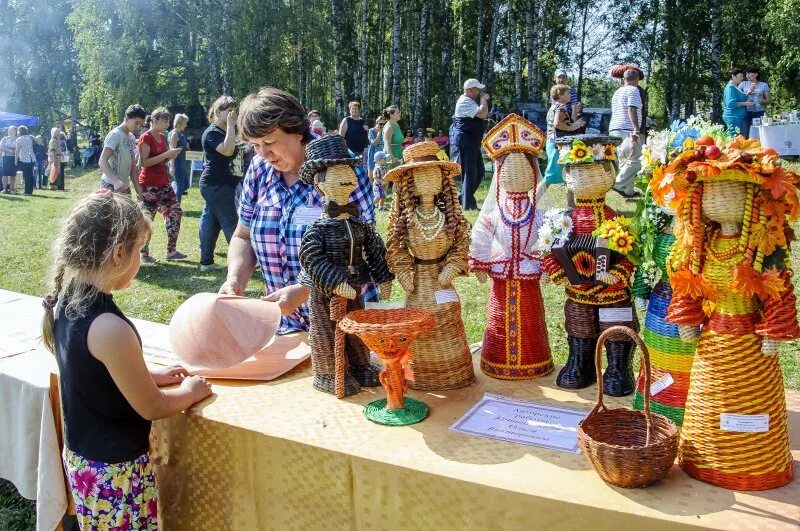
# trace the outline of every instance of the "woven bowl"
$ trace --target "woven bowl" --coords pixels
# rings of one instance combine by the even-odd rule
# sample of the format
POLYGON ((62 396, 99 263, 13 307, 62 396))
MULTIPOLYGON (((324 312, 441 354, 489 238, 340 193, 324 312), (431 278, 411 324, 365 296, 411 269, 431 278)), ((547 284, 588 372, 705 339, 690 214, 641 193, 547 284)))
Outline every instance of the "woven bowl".
POLYGON ((596 362, 598 393, 597 403, 587 417, 578 426, 578 443, 581 450, 600 477, 607 483, 624 488, 646 487, 660 481, 674 464, 678 451, 678 431, 676 425, 668 418, 651 412, 650 405, 651 370, 649 354, 644 343, 634 331, 627 327, 613 326, 602 333, 598 340, 596 351, 596 362), (642 352, 645 369, 645 383, 644 412, 627 408, 608 409, 603 403, 603 385, 602 362, 603 345, 610 336, 624 334, 635 340, 642 352))

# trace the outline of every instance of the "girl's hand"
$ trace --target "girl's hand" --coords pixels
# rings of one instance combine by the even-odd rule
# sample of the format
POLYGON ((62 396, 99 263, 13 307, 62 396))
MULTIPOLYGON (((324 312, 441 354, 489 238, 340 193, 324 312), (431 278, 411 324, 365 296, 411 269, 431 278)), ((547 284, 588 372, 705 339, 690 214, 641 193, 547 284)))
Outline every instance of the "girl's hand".
POLYGON ((156 367, 150 368, 149 371, 156 385, 160 387, 181 383, 189 374, 187 370, 181 366, 162 367, 156 367))
POLYGON ((195 402, 197 402, 211 395, 211 385, 205 378, 198 376, 190 376, 181 382, 181 387, 189 391, 195 402))

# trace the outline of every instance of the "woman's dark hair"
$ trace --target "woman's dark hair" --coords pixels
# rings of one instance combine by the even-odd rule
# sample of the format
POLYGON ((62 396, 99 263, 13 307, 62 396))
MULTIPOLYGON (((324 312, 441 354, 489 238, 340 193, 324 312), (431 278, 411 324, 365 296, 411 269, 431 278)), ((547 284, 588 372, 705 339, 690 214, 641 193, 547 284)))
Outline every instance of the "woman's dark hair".
POLYGON ((394 105, 392 105, 385 108, 382 113, 383 117, 388 121, 393 113, 399 111, 399 110, 398 106, 394 105))
POLYGON ((730 77, 732 78, 737 75, 743 74, 745 72, 740 68, 732 68, 730 71, 730 77))
POLYGON ((20 136, 27 135, 28 133, 28 129, 25 125, 21 125, 18 129, 18 135, 20 136))
POLYGON ((311 140, 310 123, 305 110, 296 97, 282 90, 272 87, 264 87, 256 93, 252 93, 245 97, 239 106, 238 126, 240 135, 243 139, 261 138, 279 128, 286 133, 302 135, 302 143, 306 144, 311 140))
POLYGON ((145 109, 138 104, 133 104, 126 109, 125 116, 126 119, 137 119, 135 118, 145 119, 147 116, 145 109))
POLYGON ((750 66, 745 69, 745 73, 755 73, 756 75, 756 79, 759 80, 760 69, 754 66, 750 66))

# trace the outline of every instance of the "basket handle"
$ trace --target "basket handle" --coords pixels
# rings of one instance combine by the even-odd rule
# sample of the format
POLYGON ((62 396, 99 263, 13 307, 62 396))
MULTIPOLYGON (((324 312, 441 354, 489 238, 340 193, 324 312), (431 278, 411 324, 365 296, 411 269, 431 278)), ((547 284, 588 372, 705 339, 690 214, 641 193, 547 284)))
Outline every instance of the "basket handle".
POLYGON ((651 396, 651 369, 649 352, 645 344, 636 332, 629 327, 617 325, 607 329, 599 336, 596 347, 595 354, 595 365, 597 376, 598 388, 596 404, 587 417, 595 414, 602 408, 604 411, 608 409, 603 402, 603 391, 604 387, 602 367, 602 357, 604 344, 608 340, 609 336, 620 333, 626 335, 635 342, 641 352, 645 367, 644 398, 644 410, 646 422, 646 446, 650 444, 652 425, 650 402, 651 396))

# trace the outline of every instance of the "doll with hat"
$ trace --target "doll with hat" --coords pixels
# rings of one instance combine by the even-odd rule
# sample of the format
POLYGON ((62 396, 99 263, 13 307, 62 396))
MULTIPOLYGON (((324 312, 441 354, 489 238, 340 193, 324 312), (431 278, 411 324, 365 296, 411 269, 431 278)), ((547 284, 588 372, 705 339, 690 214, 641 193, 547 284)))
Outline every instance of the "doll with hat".
POLYGON ((458 163, 439 160, 436 155, 440 147, 433 141, 424 141, 410 146, 403 151, 404 164, 389 171, 385 180, 394 183, 394 196, 389 220, 387 240, 387 259, 390 268, 407 294, 406 307, 428 310, 434 313, 437 322, 434 329, 417 337, 412 345, 413 360, 411 364, 415 377, 412 388, 423 390, 443 390, 463 387, 474 382, 474 371, 461 313, 461 305, 452 282, 455 278, 468 272, 470 227, 462 212, 453 178, 461 172, 458 163))
MULTIPOLYGON (((300 261, 303 269, 299 281, 311 288, 309 299, 310 317, 310 337, 312 353, 313 385, 316 389, 333 394, 337 392, 337 368, 335 348, 338 320, 347 312, 365 307, 360 292, 365 283, 374 282, 380 285, 382 297, 389 298, 393 276, 389 271, 385 258, 386 250, 382 240, 371 225, 359 221, 357 205, 347 202, 358 182, 353 168, 360 163, 360 158, 351 156, 343 137, 339 135, 327 135, 312 141, 306 147, 306 160, 300 170, 300 177, 305 183, 315 185, 324 198, 325 204, 322 217, 311 224, 303 237, 300 250, 300 261)), ((344 368, 338 375, 344 378, 343 395, 357 394, 361 387, 374 387, 379 385, 379 368, 369 363, 369 351, 357 336, 339 337, 344 350, 344 368)))
POLYGON ((715 139, 705 144, 698 144, 653 173, 650 186, 654 199, 676 211, 675 242, 669 257, 670 281, 674 291, 665 320, 678 326, 681 339, 689 343, 698 340, 692 368, 679 447, 678 463, 691 476, 725 488, 739 490, 763 490, 782 486, 792 481, 794 465, 789 441, 785 392, 778 355, 778 342, 800 339, 789 247, 794 237, 792 226, 800 214, 800 201, 797 188, 798 176, 784 167, 775 151, 761 146, 759 141, 740 137, 728 143, 715 139))
POLYGON ((495 172, 489 192, 473 229, 470 251, 470 268, 480 282, 492 279, 488 303, 486 328, 481 357, 481 369, 487 375, 502 379, 526 379, 540 377, 552 372, 553 366, 544 314, 544 305, 540 288, 541 264, 538 251, 535 246, 542 215, 536 189, 540 175, 537 158, 545 143, 545 134, 533 124, 515 114, 509 114, 484 136, 483 147, 495 164, 495 172))
MULTIPOLYGON (((624 325, 638 331, 638 321, 631 299, 630 280, 634 266, 622 252, 612 250, 606 239, 594 235, 611 220, 617 219, 617 213, 606 204, 605 197, 615 182, 615 147, 620 142, 619 138, 600 135, 565 136, 556 140, 560 152, 559 164, 563 165, 566 187, 575 197, 575 206, 569 214, 549 213, 539 233, 539 248, 544 251, 543 266, 550 279, 557 284, 566 284, 565 321, 569 351, 567 362, 557 376, 556 385, 569 389, 582 389, 596 382, 594 357, 597 339, 602 331, 613 326, 624 325)), ((632 362, 635 345, 626 335, 611 336, 605 344, 608 365, 604 375, 604 393, 613 396, 625 396, 634 393, 634 380, 632 362)), ((633 244, 633 238, 619 218, 620 241, 615 241, 612 247, 622 250, 633 244)))

